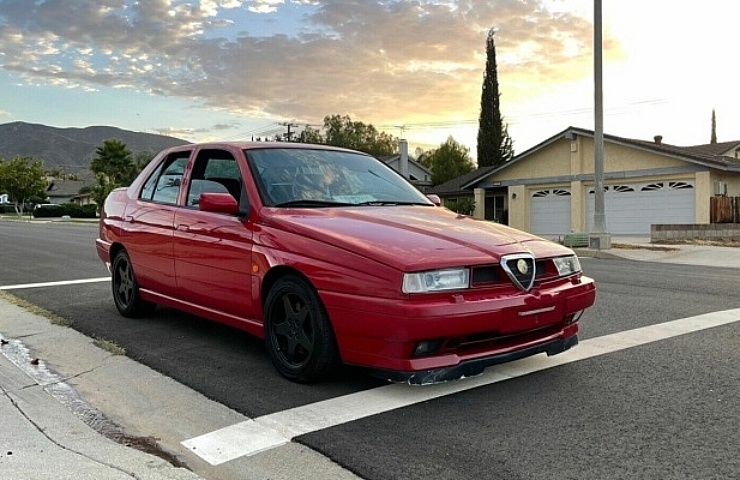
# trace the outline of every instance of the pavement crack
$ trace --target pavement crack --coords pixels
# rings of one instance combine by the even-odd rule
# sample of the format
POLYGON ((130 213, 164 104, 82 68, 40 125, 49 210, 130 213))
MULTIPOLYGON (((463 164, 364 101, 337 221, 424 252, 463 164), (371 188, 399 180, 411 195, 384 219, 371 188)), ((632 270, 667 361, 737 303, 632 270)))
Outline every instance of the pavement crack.
POLYGON ((141 480, 140 477, 132 473, 121 468, 99 460, 79 451, 62 444, 56 440, 47 433, 45 428, 42 427, 29 416, 20 406, 10 393, 0 384, 0 390, 17 412, 42 435, 50 442, 59 448, 72 454, 77 455, 95 463, 120 472, 136 480, 141 480))
MULTIPOLYGON (((35 382, 23 386, 18 390, 23 390, 34 387, 40 387, 69 410, 79 419, 98 434, 110 440, 119 444, 157 457, 178 468, 191 469, 175 455, 162 448, 158 443, 158 439, 151 437, 139 437, 127 435, 122 427, 110 419, 102 412, 80 397, 79 393, 66 380, 82 377, 104 367, 106 362, 117 354, 110 354, 104 358, 100 364, 66 377, 62 377, 49 369, 44 360, 32 365, 30 351, 18 338, 11 340, 7 345, 11 348, 4 348, 0 353, 28 375, 35 382)), ((138 478, 130 472, 126 472, 113 465, 98 461, 79 452, 75 452, 60 445, 60 447, 66 449, 109 467, 119 470, 133 478, 138 478)), ((13 404, 39 431, 44 432, 19 407, 13 400, 9 393, 3 390, 13 404)), ((59 444, 45 434, 48 439, 59 446, 59 444)))

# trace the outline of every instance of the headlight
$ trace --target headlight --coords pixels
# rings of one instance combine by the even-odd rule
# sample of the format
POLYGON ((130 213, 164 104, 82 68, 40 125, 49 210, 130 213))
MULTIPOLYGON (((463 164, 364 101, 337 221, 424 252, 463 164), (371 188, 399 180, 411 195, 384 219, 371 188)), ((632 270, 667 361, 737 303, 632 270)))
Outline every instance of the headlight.
POLYGON ((571 256, 554 258, 553 260, 556 267, 560 276, 565 276, 580 272, 581 272, 581 268, 580 263, 577 256, 573 255, 571 256))
POLYGON ((447 269, 416 273, 410 273, 404 274, 402 289, 403 293, 424 293, 468 288, 469 284, 469 270, 465 268, 459 269, 447 269))

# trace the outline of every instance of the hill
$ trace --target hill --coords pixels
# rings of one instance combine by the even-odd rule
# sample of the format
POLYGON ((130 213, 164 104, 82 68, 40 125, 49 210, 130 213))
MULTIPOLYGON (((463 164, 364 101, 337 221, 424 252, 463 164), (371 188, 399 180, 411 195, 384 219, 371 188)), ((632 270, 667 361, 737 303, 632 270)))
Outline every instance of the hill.
POLYGON ((8 160, 16 156, 29 156, 42 160, 46 171, 57 167, 68 173, 86 177, 91 175, 89 167, 96 149, 105 140, 113 138, 119 139, 135 154, 139 152, 150 152, 154 154, 166 148, 189 143, 184 140, 167 136, 129 131, 110 126, 94 126, 83 128, 59 128, 22 122, 14 122, 0 125, 0 158, 8 160))

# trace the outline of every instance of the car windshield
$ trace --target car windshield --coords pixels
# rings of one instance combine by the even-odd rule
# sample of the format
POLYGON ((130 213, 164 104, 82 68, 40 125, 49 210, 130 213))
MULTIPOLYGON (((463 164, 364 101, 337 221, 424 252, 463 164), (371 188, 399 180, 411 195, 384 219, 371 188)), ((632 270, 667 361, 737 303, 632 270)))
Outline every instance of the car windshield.
POLYGON ((314 208, 321 207, 366 205, 433 205, 423 194, 392 169, 373 157, 357 153, 319 149, 272 148, 250 150, 246 152, 250 162, 250 166, 260 188, 264 203, 269 206, 314 208))

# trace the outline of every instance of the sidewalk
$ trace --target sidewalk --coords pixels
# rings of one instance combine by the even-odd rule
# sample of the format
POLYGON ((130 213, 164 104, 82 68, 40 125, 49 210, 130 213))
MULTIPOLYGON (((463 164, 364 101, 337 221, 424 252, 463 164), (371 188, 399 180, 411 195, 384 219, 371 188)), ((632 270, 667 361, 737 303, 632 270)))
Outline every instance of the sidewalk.
POLYGON ((0 356, 0 432, 0 477, 10 480, 61 479, 79 480, 90 479, 193 480, 201 478, 188 470, 175 467, 161 459, 114 442, 102 436, 75 416, 71 411, 31 379, 4 356, 0 356))
POLYGON ((271 450, 218 465, 211 465, 183 445, 183 441, 232 425, 244 423, 248 418, 157 372, 127 357, 97 346, 95 341, 70 328, 53 324, 50 320, 10 302, 0 293, 0 479, 7 480, 99 480, 104 479, 169 480, 196 480, 202 478, 218 480, 325 480, 359 480, 356 476, 320 454, 296 442, 271 450))
POLYGON ((728 247, 704 245, 664 244, 650 244, 650 237, 628 237, 616 236, 611 238, 613 248, 602 251, 596 251, 588 249, 574 249, 581 257, 612 258, 621 258, 639 261, 728 268, 740 268, 740 247, 728 247))

